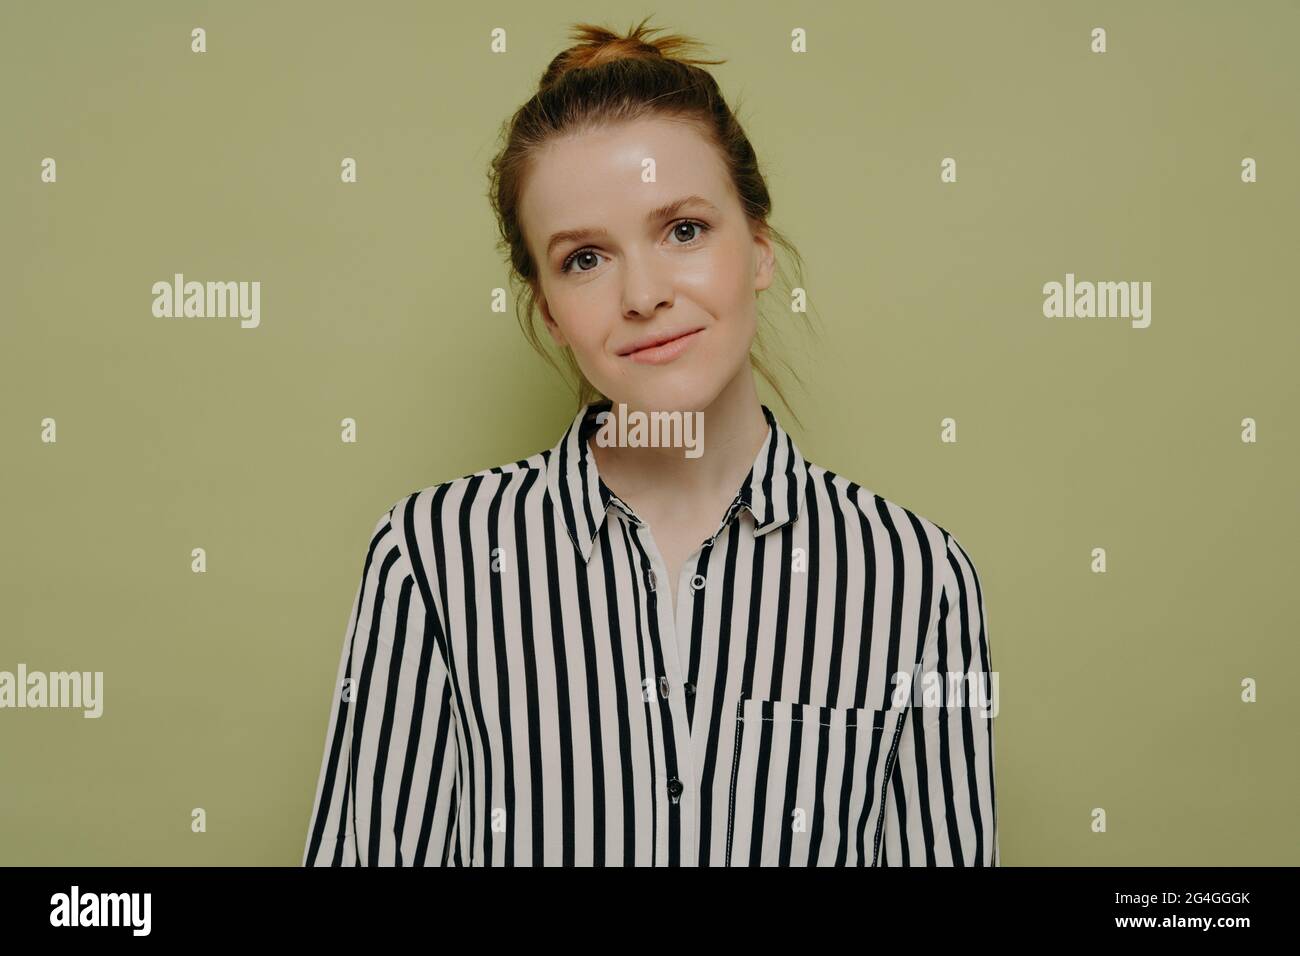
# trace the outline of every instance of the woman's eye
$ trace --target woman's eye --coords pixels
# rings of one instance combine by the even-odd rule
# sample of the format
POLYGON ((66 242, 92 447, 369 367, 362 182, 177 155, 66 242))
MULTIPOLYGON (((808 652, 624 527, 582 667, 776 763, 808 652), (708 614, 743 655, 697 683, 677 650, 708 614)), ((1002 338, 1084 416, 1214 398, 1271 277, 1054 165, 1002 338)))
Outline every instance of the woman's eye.
MULTIPOLYGON (((590 257, 598 257, 598 254, 590 250, 580 250, 568 256, 562 266, 561 272, 570 272, 569 265, 580 260, 585 262, 589 261, 590 257)), ((589 268, 580 268, 577 270, 581 272, 592 271, 589 268)))
MULTIPOLYGON (((680 246, 689 245, 697 240, 701 234, 711 228, 704 223, 692 220, 683 220, 674 225, 671 235, 684 241, 675 243, 680 246), (682 230, 686 230, 690 234, 683 234, 682 230)), ((592 258, 600 259, 599 254, 590 249, 580 249, 569 255, 562 264, 561 273, 571 273, 570 266, 577 262, 590 263, 590 269, 579 265, 578 272, 589 272, 596 268, 592 258)))
POLYGON ((686 229, 691 229, 698 230, 701 234, 705 227, 703 224, 695 221, 686 220, 679 223, 674 227, 674 235, 680 238, 684 238, 688 242, 692 241, 697 238, 698 232, 696 235, 682 236, 679 230, 686 229))

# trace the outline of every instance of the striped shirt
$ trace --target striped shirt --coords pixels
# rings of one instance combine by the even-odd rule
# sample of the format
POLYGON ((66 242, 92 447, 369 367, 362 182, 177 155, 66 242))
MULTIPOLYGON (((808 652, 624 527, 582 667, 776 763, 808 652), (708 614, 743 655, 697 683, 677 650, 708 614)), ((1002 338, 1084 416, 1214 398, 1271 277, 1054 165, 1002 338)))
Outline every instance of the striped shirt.
POLYGON ((768 435, 723 519, 672 582, 648 526, 600 479, 588 441, 607 399, 580 410, 555 446, 525 459, 425 488, 399 499, 375 524, 345 635, 303 865, 998 865, 991 715, 954 691, 953 674, 990 690, 991 661, 980 581, 968 554, 947 530, 805 459, 767 406, 768 435), (922 675, 938 675, 935 697, 917 691, 922 675))

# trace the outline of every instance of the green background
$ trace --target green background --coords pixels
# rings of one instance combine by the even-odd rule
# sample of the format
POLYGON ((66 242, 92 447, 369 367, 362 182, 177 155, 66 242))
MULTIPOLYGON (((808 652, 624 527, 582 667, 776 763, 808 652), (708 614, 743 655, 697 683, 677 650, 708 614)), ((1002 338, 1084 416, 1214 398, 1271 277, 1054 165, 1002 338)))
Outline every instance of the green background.
POLYGON ((564 382, 524 343, 513 314, 490 311, 491 292, 507 282, 484 189, 499 126, 526 97, 576 21, 625 30, 640 19, 705 42, 770 179, 775 222, 802 250, 817 334, 775 300, 763 305, 809 389, 788 389, 802 427, 759 385, 807 457, 944 526, 959 538, 980 570, 1001 697, 995 762, 1002 864, 1296 864, 1298 594, 1296 221, 1300 207, 1297 3, 549 3, 545 4, 167 2, 7 4, 0 8, 0 215, 0 441, 6 515, 0 546, 0 669, 104 671, 104 717, 87 721, 78 710, 0 710, 0 864, 298 864, 302 858, 342 639, 373 523, 402 494, 551 447, 574 413, 564 382), (150 285, 177 272, 197 280, 261 281, 261 323, 152 317, 150 285), (1152 281, 1152 321, 1044 319, 1042 285, 1077 279, 1152 281), (338 181, 345 156, 358 159, 359 183, 338 181), (940 183, 939 162, 957 158, 958 183, 940 183), (1108 53, 1090 52, 1092 27, 1107 28, 1108 53), (358 420, 358 444, 340 442, 342 418, 358 420), (488 52, 494 27, 508 31, 508 53, 488 52), (957 419, 958 443, 940 443, 940 421, 957 419), (1107 548, 1108 573, 1091 573, 1092 548, 1107 548), (1258 160, 1259 182, 1240 182, 1244 156, 1258 160), (39 181, 44 157, 57 159, 58 184, 39 181), (808 53, 789 52, 793 28, 808 31, 808 53), (57 445, 39 441, 44 417, 57 419, 57 445), (207 573, 190 572, 192 547, 207 549, 207 573), (207 53, 189 52, 194 26, 207 29, 207 53), (1245 416, 1258 421, 1258 444, 1239 440, 1245 416), (1258 681, 1258 703, 1239 700, 1244 677, 1258 681), (192 808, 207 810, 207 832, 191 833, 192 808), (1094 807, 1106 809, 1107 833, 1090 830, 1094 807))

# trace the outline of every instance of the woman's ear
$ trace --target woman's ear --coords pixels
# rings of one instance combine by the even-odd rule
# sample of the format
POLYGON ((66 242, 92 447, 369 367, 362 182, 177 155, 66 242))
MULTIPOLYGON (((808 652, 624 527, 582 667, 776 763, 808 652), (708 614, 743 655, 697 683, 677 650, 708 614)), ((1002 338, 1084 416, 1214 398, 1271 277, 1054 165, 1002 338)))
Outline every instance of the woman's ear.
POLYGON ((756 295, 770 286, 773 279, 775 264, 775 251, 773 243, 765 227, 760 227, 754 231, 753 237, 755 246, 756 265, 755 272, 755 285, 756 295))
POLYGON ((567 344, 562 332, 551 314, 544 294, 539 281, 535 279, 528 279, 528 285, 534 304, 540 313, 547 331, 555 342, 563 349, 567 344))
POLYGON ((536 304, 542 316, 545 326, 553 339, 561 348, 565 348, 568 344, 558 324, 551 315, 545 298, 539 295, 536 299, 536 304))

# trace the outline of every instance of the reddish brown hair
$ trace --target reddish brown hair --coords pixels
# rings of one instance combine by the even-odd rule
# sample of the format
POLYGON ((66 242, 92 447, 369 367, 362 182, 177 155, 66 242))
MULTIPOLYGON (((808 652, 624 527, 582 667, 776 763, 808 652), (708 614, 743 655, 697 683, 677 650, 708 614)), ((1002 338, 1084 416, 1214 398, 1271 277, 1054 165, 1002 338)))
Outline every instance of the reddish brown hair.
MULTIPOLYGON (((498 221, 501 251, 509 256, 512 283, 518 284, 518 319, 528 341, 565 376, 543 344, 533 319, 539 290, 538 269, 525 242, 519 214, 520 195, 535 152, 552 138, 584 131, 605 123, 629 121, 651 115, 692 122, 717 150, 752 228, 761 229, 793 258, 797 275, 802 275, 802 260, 796 248, 768 222, 772 206, 768 188, 749 140, 710 73, 698 65, 725 63, 688 55, 699 43, 677 33, 653 39, 643 20, 624 37, 593 24, 576 24, 570 36, 576 43, 553 58, 541 77, 537 91, 502 128, 503 146, 491 163, 489 197, 498 221)), ((772 370, 760 325, 750 363, 794 414, 772 370)), ((579 406, 603 397, 579 369, 570 349, 562 352, 579 406)), ((777 362, 802 384, 790 364, 782 358, 777 362)))

